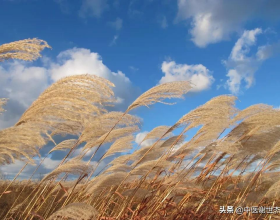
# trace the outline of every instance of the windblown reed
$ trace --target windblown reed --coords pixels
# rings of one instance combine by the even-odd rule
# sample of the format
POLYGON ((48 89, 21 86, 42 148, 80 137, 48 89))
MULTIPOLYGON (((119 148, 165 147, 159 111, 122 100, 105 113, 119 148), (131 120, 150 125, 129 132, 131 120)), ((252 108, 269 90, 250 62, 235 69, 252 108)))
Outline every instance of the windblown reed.
MULTIPOLYGON (((114 84, 105 79, 92 75, 85 74, 66 77, 53 84, 39 96, 26 111, 14 126, 0 131, 0 161, 2 165, 12 163, 19 159, 34 164, 34 157, 38 156, 43 163, 44 158, 40 158, 40 151, 50 140, 54 145, 49 154, 59 151, 65 151, 65 156, 57 167, 40 180, 18 181, 16 179, 24 167, 13 180, 0 181, 0 219, 44 219, 48 220, 59 219, 136 219, 235 219, 243 217, 245 219, 276 219, 277 214, 272 212, 260 213, 244 212, 243 216, 236 213, 222 214, 219 206, 270 207, 280 214, 280 190, 279 186, 280 148, 280 111, 264 104, 257 104, 240 111, 235 106, 236 96, 224 95, 216 97, 186 114, 171 126, 161 125, 151 130, 141 142, 134 148, 135 135, 140 129, 140 118, 128 113, 132 110, 142 106, 148 107, 156 103, 165 103, 166 99, 181 98, 192 88, 192 84, 186 81, 174 82, 158 85, 144 93, 131 104, 125 112, 108 112, 108 106, 113 106, 116 100, 112 88, 114 84), (108 157, 120 155, 104 166, 100 166, 108 157), (61 136, 65 139, 57 144, 55 140, 55 136, 61 136), (198 128, 197 133, 189 137, 189 131, 198 128), (96 158, 100 149, 105 151, 100 158, 96 158), (142 146, 143 141, 148 141, 149 146, 142 146), (77 177, 73 182, 70 177, 77 177)), ((50 47, 45 41, 34 39, 20 41, 0 46, 0 60, 14 59, 33 60, 39 57, 42 49, 50 47)), ((5 111, 2 107, 8 100, 0 98, 0 112, 5 111)))

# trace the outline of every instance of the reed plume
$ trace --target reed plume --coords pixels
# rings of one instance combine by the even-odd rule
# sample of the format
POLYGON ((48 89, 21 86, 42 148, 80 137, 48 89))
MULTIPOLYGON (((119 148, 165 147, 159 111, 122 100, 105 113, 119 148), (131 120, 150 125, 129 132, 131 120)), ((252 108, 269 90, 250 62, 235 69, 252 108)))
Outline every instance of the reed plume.
POLYGON ((67 139, 69 140, 65 140, 60 143, 53 148, 53 149, 49 151, 49 154, 54 151, 70 149, 77 143, 77 139, 67 139))
POLYGON ((87 147, 88 148, 92 148, 92 147, 100 145, 102 143, 109 143, 114 141, 125 136, 136 132, 139 131, 139 127, 137 126, 131 126, 133 127, 129 127, 119 128, 114 130, 110 132, 108 132, 104 134, 95 141, 94 142, 93 144, 87 147), (104 140, 106 137, 106 142, 104 142, 104 140))
POLYGON ((97 210, 93 207, 85 203, 72 203, 57 211, 47 218, 47 220, 52 220, 65 219, 78 220, 82 219, 87 220, 93 220, 97 219, 98 214, 97 210))
POLYGON ((83 129, 91 118, 104 113, 106 111, 101 104, 106 104, 109 102, 114 102, 113 93, 110 87, 115 86, 108 81, 97 76, 85 74, 86 75, 78 75, 66 77, 56 82, 40 95, 38 99, 32 103, 32 104, 25 112, 16 124, 16 126, 25 123, 30 122, 38 124, 45 124, 50 127, 50 131, 55 132, 51 135, 58 134, 69 134, 78 135, 82 133, 83 129), (98 90, 99 95, 96 95, 98 90))
POLYGON ((2 163, 8 163, 8 164, 12 162, 16 159, 21 160, 28 159, 29 162, 34 163, 33 156, 40 156, 39 149, 45 145, 47 141, 41 134, 40 130, 32 125, 26 124, 27 125, 15 126, 4 129, 0 131, 0 156, 2 163))
POLYGON ((82 161, 78 158, 75 158, 71 159, 65 163, 58 167, 54 170, 45 176, 42 180, 42 182, 45 181, 52 179, 52 178, 57 176, 62 173, 67 173, 71 174, 76 175, 87 173, 89 173, 92 168, 92 166, 82 161))
MULTIPOLYGON (((0 164, 4 165, 22 160, 32 164, 35 156, 40 157, 40 150, 51 140, 55 145, 49 152, 69 150, 58 167, 45 175, 39 183, 30 180, 26 182, 12 181, 0 181, 0 195, 0 219, 106 219, 110 220, 123 219, 222 219, 226 216, 219 213, 219 205, 280 207, 279 187, 280 147, 280 111, 268 105, 258 104, 239 111, 235 106, 236 96, 224 95, 213 98, 204 104, 187 113, 171 126, 158 126, 151 130, 139 144, 137 150, 126 152, 134 148, 135 133, 139 131, 142 120, 128 112, 141 106, 149 106, 156 103, 174 104, 163 102, 167 99, 180 98, 191 89, 191 83, 186 81, 173 82, 155 86, 140 96, 123 112, 108 111, 116 101, 113 91, 114 84, 107 80, 93 75, 83 74, 64 78, 53 84, 40 95, 24 113, 15 126, 0 131, 0 164), (110 147, 95 161, 91 161, 101 147, 105 144, 110 147), (73 139, 65 139, 56 145, 56 135, 64 136, 75 135, 73 139), (122 153, 106 165, 107 157, 117 154, 122 153), (72 152, 79 147, 79 155, 73 158, 72 152), (84 157, 93 151, 89 161, 84 161, 84 157), (80 176, 74 181, 68 181, 72 175, 80 176), (140 145, 148 139, 151 146, 140 145)), ((0 61, 12 58, 18 58, 26 60, 32 60, 39 57, 39 52, 43 49, 49 47, 45 42, 33 39, 0 46, 0 61)), ((243 218, 274 219, 273 214, 265 214, 259 213, 254 216, 245 213, 243 218)), ((0 114, 2 111, 7 99, 0 99, 0 114)), ((239 218, 236 213, 232 213, 231 219, 239 218)))
POLYGON ((164 99, 179 98, 183 98, 183 94, 185 94, 190 91, 191 87, 192 89, 190 82, 186 81, 177 81, 175 82, 171 82, 162 84, 154 87, 147 91, 140 96, 128 107, 127 111, 131 111, 131 110, 140 106, 144 106, 148 107, 148 106, 158 102, 160 103, 169 104, 173 104, 171 103, 167 103, 163 102, 164 99))
POLYGON ((7 99, 4 98, 0 98, 0 114, 3 114, 1 113, 5 111, 2 107, 6 104, 7 100, 7 99))
POLYGON ((172 126, 159 126, 155 128, 150 131, 144 138, 141 142, 141 143, 145 141, 146 140, 150 139, 154 139, 162 137, 167 137, 172 135, 173 134, 169 132, 171 127, 172 126))
POLYGON ((127 135, 129 136, 122 137, 118 139, 112 144, 103 157, 103 159, 114 154, 118 152, 124 152, 130 149, 132 149, 132 142, 134 139, 133 135, 127 135))
POLYGON ((33 39, 29 39, 21 40, 6 44, 0 45, 0 62, 10 59, 18 59, 27 61, 31 61, 35 60, 41 56, 40 52, 45 48, 51 48, 47 43, 46 41, 41 40, 34 38, 33 39))

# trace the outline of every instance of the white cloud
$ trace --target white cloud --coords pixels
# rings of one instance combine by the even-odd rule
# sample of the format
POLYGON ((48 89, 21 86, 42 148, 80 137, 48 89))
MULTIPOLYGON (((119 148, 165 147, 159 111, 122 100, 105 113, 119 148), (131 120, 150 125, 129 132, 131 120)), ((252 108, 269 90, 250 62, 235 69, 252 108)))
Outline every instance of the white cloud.
MULTIPOLYGON (((13 174, 11 175, 17 174, 20 169, 25 165, 25 162, 17 160, 16 159, 15 163, 7 165, 1 166, 0 169, 2 173, 13 174)), ((29 168, 28 166, 34 167, 30 165, 28 165, 27 168, 29 168)))
POLYGON ((52 160, 52 159, 47 157, 47 159, 46 157, 42 164, 42 166, 48 170, 52 170, 51 171, 55 169, 59 164, 61 161, 59 160, 52 160))
POLYGON ((47 69, 41 67, 37 67, 26 65, 26 63, 22 62, 15 61, 4 66, 0 67, 0 97, 9 98, 6 107, 5 105, 6 112, 0 116, 0 129, 12 126, 14 124, 15 124, 25 110, 48 86, 48 78, 47 69))
MULTIPOLYGON (((33 179, 38 179, 39 175, 43 175, 50 172, 58 166, 61 161, 59 160, 54 160, 50 158, 47 157, 43 162, 36 172, 33 177, 33 179)), ((4 165, 0 167, 0 172, 7 174, 7 175, 9 179, 14 178, 14 177, 22 168, 25 164, 25 162, 23 161, 15 160, 15 163, 10 164, 8 165, 4 165)), ((35 159, 35 165, 28 164, 23 171, 19 176, 18 179, 26 179, 30 177, 33 173, 38 165, 40 164, 40 160, 39 159, 35 159)))
POLYGON ((72 75, 83 74, 88 73, 94 70, 95 70, 95 75, 108 77, 109 73, 110 75, 110 70, 103 64, 100 56, 96 53, 92 53, 90 50, 82 48, 74 48, 61 52, 57 57, 57 62, 52 62, 50 66, 50 74, 53 81, 56 81, 64 77, 72 75))
POLYGON ((256 42, 256 36, 262 33, 262 30, 259 28, 257 28, 253 30, 248 30, 244 31, 242 35, 237 41, 234 46, 230 55, 230 59, 234 60, 235 61, 243 61, 248 58, 246 56, 250 51, 250 46, 254 45, 256 42))
MULTIPOLYGON (((82 150, 85 148, 81 147, 77 149, 74 151, 72 158, 73 157, 75 157, 79 155, 83 155, 86 151, 82 150)), ((92 148, 84 155, 86 156, 90 156, 96 151, 96 147, 92 148)))
POLYGON ((123 29, 122 28, 123 24, 123 20, 121 18, 117 17, 115 21, 111 22, 108 22, 108 25, 117 30, 123 29))
POLYGON ((6 107, 5 105, 6 112, 0 116, 0 129, 11 126, 19 119, 22 114, 39 95, 52 83, 62 78, 67 76, 87 73, 96 75, 107 79, 114 83, 116 87, 113 89, 117 98, 119 101, 116 106, 117 110, 123 109, 138 95, 138 91, 132 86, 131 82, 122 71, 113 72, 104 64, 99 54, 90 51, 90 50, 82 48, 74 48, 62 52, 58 55, 56 61, 52 61, 44 62, 45 67, 36 67, 26 63, 27 62, 13 62, 0 66, 0 97, 9 98, 6 107))
POLYGON ((245 23, 245 22, 256 17, 264 19, 279 19, 280 17, 278 12, 280 8, 280 1, 273 1, 269 4, 261 0, 236 0, 232 1, 214 0, 178 0, 178 13, 175 21, 181 21, 183 20, 187 21, 191 20, 192 29, 189 31, 192 36, 192 40, 198 47, 204 47, 210 44, 229 39, 232 33, 240 31, 245 23))
POLYGON ((256 43, 256 36, 262 33, 262 29, 257 28, 253 30, 246 30, 242 35, 237 41, 234 46, 231 53, 228 61, 223 62, 230 68, 227 75, 229 78, 226 83, 229 89, 234 95, 239 93, 242 80, 246 81, 246 88, 250 88, 254 81, 254 75, 258 68, 261 63, 253 56, 249 58, 247 55, 250 51, 250 47, 256 43))
POLYGON ((238 94, 240 89, 241 82, 243 78, 241 74, 242 73, 240 73, 234 69, 232 69, 228 71, 227 77, 229 77, 228 81, 227 79, 227 84, 229 88, 230 91, 234 94, 238 94))
MULTIPOLYGON (((135 142, 139 145, 143 140, 149 132, 147 131, 143 131, 145 132, 140 132, 136 135, 135 142)), ((146 141, 142 142, 141 146, 144 147, 149 146, 155 143, 155 140, 150 139, 148 140, 144 140, 146 141)))
POLYGON ((164 61, 162 64, 161 69, 162 71, 165 75, 160 79, 159 83, 161 84, 163 83, 175 81, 190 80, 193 85, 194 83, 194 88, 191 89, 192 92, 198 92, 209 89, 214 81, 214 79, 211 73, 206 67, 201 64, 196 65, 178 64, 177 65, 175 61, 164 61))
POLYGON ((4 94, 9 98, 13 100, 18 100, 24 107, 28 107, 41 92, 41 91, 47 87, 47 70, 42 67, 38 67, 26 66, 21 62, 15 61, 14 63, 8 64, 7 69, 0 68, 0 83, 2 92, 0 93, 3 97, 4 94))
MULTIPOLYGON (((61 161, 62 160, 55 160, 51 158, 48 157, 44 159, 44 160, 38 169, 33 176, 32 179, 36 179, 44 177, 43 176, 57 168, 61 161)), ((5 174, 5 177, 9 179, 13 179, 15 177, 25 164, 25 162, 17 160, 15 160, 15 163, 7 165, 1 166, 0 169, 0 173, 5 174)), ((40 159, 35 159, 35 165, 28 164, 18 177, 17 179, 29 179, 37 167, 40 163, 40 159)), ((94 174, 98 174, 108 163, 108 162, 101 161, 101 162, 96 170, 94 174)), ((90 163, 94 168, 98 164, 97 161, 91 161, 90 163)), ((83 161, 87 162, 86 160, 83 161)))
POLYGON ((242 35, 235 44, 227 61, 223 61, 227 68, 229 69, 227 75, 229 78, 226 83, 226 85, 233 94, 237 95, 240 91, 243 80, 246 83, 245 88, 250 88, 253 84, 255 80, 255 73, 264 60, 268 59, 274 53, 271 49, 272 45, 268 45, 259 47, 257 53, 250 56, 248 56, 251 47, 256 44, 256 37, 260 34, 264 32, 259 28, 252 30, 248 30, 244 31, 242 35))
POLYGON ((280 41, 277 42, 273 44, 261 46, 259 47, 256 55, 258 60, 265 60, 280 52, 280 41))
POLYGON ((103 12, 108 8, 107 0, 83 0, 82 3, 82 5, 79 11, 79 16, 84 18, 88 16, 95 17, 100 17, 103 12))
POLYGON ((258 69, 263 62, 267 59, 280 52, 280 41, 275 43, 262 46, 259 46, 256 53, 250 56, 248 55, 250 52, 250 48, 255 45, 257 40, 257 36, 264 33, 260 28, 257 28, 253 30, 245 30, 242 35, 237 41, 234 46, 229 57, 227 61, 223 61, 228 70, 227 77, 229 78, 226 83, 226 87, 234 94, 236 95, 240 92, 241 88, 242 82, 245 82, 245 88, 248 89, 254 84, 255 80, 255 74, 258 69))

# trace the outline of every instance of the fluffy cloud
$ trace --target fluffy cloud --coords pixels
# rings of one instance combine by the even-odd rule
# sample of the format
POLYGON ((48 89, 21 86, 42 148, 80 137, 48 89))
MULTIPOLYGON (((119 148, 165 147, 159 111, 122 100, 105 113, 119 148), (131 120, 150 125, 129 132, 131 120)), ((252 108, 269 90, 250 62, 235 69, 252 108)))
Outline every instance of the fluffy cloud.
POLYGON ((119 101, 116 106, 115 110, 123 110, 138 94, 138 90, 134 88, 130 80, 128 79, 122 71, 113 72, 104 64, 99 54, 90 51, 90 50, 82 48, 75 48, 61 52, 55 61, 43 59, 44 67, 36 67, 24 62, 13 62, 0 66, 0 97, 9 98, 7 105, 5 106, 6 112, 0 116, 0 128, 8 127, 13 125, 30 105, 50 84, 66 76, 89 73, 108 79, 115 84, 114 92, 119 101), (127 91, 131 91, 128 94, 127 91))
POLYGON ((215 0, 203 0, 199 1, 195 0, 178 0, 178 12, 176 21, 191 20, 192 29, 189 31, 192 36, 192 40, 198 47, 204 47, 209 44, 216 43, 223 40, 227 40, 233 32, 240 31, 245 22, 256 17, 264 19, 279 19, 280 17, 278 12, 280 9, 280 1, 273 0, 268 3, 266 1, 258 0, 246 0, 248 1, 240 0, 231 1, 215 0))
POLYGON ((140 132, 136 135, 135 142, 139 145, 142 141, 141 147, 142 146, 143 147, 149 146, 155 143, 155 140, 149 139, 150 140, 146 140, 143 142, 142 143, 143 140, 149 132, 147 131, 143 131, 145 132, 140 132))
POLYGON ((194 83, 194 88, 192 88, 191 92, 199 92, 204 90, 209 89, 214 81, 214 79, 210 72, 206 67, 201 64, 196 65, 178 64, 177 65, 175 61, 164 61, 162 64, 161 69, 162 71, 165 75, 161 78, 159 82, 160 84, 168 82, 186 80, 190 80, 193 85, 194 83))
POLYGON ((0 97, 9 98, 6 107, 5 105, 6 112, 0 116, 0 129, 3 128, 8 127, 14 124, 25 110, 40 94, 43 90, 47 88, 48 84, 48 80, 47 69, 41 67, 37 67, 26 65, 22 62, 15 62, 6 64, 0 68, 0 97))

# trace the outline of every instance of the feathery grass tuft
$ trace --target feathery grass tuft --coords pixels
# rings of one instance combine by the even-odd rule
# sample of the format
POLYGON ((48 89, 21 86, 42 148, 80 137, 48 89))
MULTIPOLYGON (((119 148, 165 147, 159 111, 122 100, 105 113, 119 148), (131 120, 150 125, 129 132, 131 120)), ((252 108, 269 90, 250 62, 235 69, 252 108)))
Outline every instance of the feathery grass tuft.
POLYGON ((176 82, 171 82, 162 84, 154 87, 149 90, 141 95, 128 107, 128 111, 132 111, 131 110, 140 106, 144 106, 148 107, 148 106, 158 102, 160 103, 169 104, 176 104, 174 103, 167 103, 163 102, 164 99, 179 98, 183 98, 183 94, 185 94, 190 91, 192 87, 191 86, 190 82, 186 81, 174 81, 176 82))
POLYGON ((27 61, 31 61, 35 60, 41 56, 40 52, 44 49, 47 48, 51 48, 47 43, 46 41, 41 40, 34 38, 33 39, 29 39, 21 40, 6 44, 0 45, 0 62, 10 59, 18 59, 27 61))
POLYGON ((70 204, 65 207, 54 213, 49 217, 48 216, 47 220, 69 219, 74 220, 79 220, 83 219, 86 220, 88 219, 93 220, 97 219, 98 213, 95 208, 85 203, 74 203, 70 204))
POLYGON ((0 98, 0 114, 5 111, 2 107, 3 106, 6 104, 7 100, 8 99, 2 98, 0 98))
MULTIPOLYGON (((277 213, 245 213, 241 215, 220 213, 220 206, 247 207, 271 207, 280 211, 280 171, 280 111, 268 105, 261 104, 253 105, 243 110, 235 108, 236 96, 224 95, 213 98, 204 104, 187 113, 171 126, 157 126, 149 132, 136 149, 135 142, 135 133, 139 131, 141 119, 127 112, 141 106, 146 106, 172 98, 180 98, 191 89, 191 83, 186 81, 174 82, 159 85, 149 90, 136 99, 125 112, 108 111, 108 106, 113 106, 116 101, 112 88, 114 84, 107 80, 93 75, 83 74, 64 78, 53 84, 37 98, 14 126, 0 131, 0 165, 14 163, 20 160, 27 162, 12 181, 0 181, 0 219, 26 220, 31 219, 98 219, 102 220, 147 219, 161 220, 166 219, 241 219, 276 219, 277 213), (33 176, 47 157, 58 151, 68 150, 59 165, 40 180, 35 181, 33 176), (34 163, 35 158, 41 162, 36 168, 28 181, 17 181, 18 177, 28 163, 34 163), (41 158, 40 151, 51 140, 55 145, 44 158, 41 158), (143 147, 141 143, 149 139, 150 146, 143 147), (117 157, 107 164, 108 157, 113 155, 117 157), (64 137, 57 145, 55 136, 64 137), (75 175, 79 176, 74 180, 68 180, 75 175), (132 148, 134 152, 126 152, 132 148), (76 136, 69 139, 69 135, 76 136), (89 154, 91 159, 86 160, 89 154)), ((29 40, 0 46, 0 59, 18 58, 32 60, 39 56, 39 52, 48 45, 42 41, 29 40)), ((0 112, 2 112, 6 99, 0 99, 0 112)))

